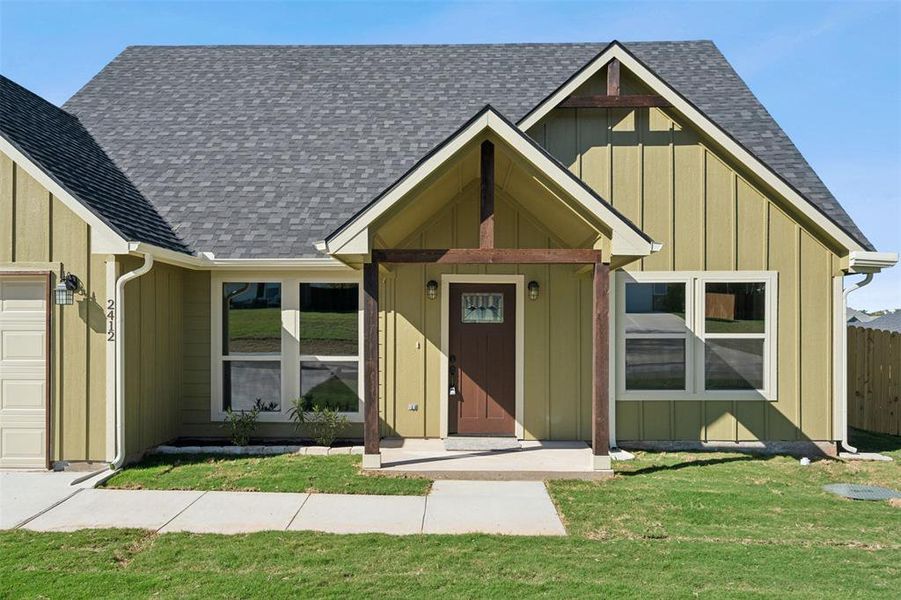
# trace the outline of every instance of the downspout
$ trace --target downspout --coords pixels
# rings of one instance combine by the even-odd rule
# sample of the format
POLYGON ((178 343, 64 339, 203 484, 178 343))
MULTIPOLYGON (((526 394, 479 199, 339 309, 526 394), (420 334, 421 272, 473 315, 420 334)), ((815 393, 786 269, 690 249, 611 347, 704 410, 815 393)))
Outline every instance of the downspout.
MULTIPOLYGON (((840 351, 842 354, 840 363, 842 368, 840 374, 841 382, 839 389, 841 405, 841 431, 842 439, 839 440, 840 446, 850 453, 856 454, 859 450, 849 444, 848 440, 847 391, 847 374, 848 366, 847 362, 848 358, 847 343, 847 322, 841 329, 841 338, 840 351)), ((873 278, 873 273, 866 273, 863 279, 844 289, 842 299, 842 315, 846 320, 847 308, 847 300, 850 293, 869 284, 873 278)))
POLYGON ((143 253, 144 262, 142 266, 119 277, 116 282, 115 295, 115 378, 116 389, 115 394, 116 429, 116 454, 110 466, 111 470, 118 470, 123 464, 125 457, 124 404, 125 387, 124 376, 125 331, 124 324, 124 288, 126 283, 143 275, 151 269, 154 261, 152 255, 148 253, 143 253))

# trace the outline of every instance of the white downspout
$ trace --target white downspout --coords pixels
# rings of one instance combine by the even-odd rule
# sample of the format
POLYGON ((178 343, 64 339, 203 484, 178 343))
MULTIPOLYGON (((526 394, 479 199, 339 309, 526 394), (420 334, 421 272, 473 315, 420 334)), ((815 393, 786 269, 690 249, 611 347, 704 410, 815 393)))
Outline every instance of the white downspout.
POLYGON ((145 274, 152 268, 154 260, 150 253, 143 254, 144 262, 142 266, 119 277, 116 282, 115 295, 115 379, 116 386, 115 399, 116 425, 116 453, 110 467, 113 471, 121 468, 125 458, 124 403, 125 388, 124 375, 125 332, 124 323, 124 288, 126 283, 145 274))
MULTIPOLYGON (((847 323, 845 322, 841 328, 841 341, 840 346, 841 358, 840 363, 841 367, 839 375, 840 379, 839 390, 842 422, 840 428, 841 438, 839 442, 842 447, 849 452, 855 454, 859 451, 848 443, 848 419, 847 412, 848 408, 847 385, 848 358, 847 343, 847 323)), ((850 293, 869 284, 873 278, 873 273, 866 273, 863 279, 844 289, 842 297, 842 317, 846 322, 847 306, 847 300, 850 293)))

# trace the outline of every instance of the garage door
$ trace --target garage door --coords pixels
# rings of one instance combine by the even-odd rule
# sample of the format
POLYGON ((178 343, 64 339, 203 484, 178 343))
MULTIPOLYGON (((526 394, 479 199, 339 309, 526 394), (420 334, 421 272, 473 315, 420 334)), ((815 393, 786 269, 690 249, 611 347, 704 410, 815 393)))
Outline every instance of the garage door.
POLYGON ((46 280, 40 277, 0 276, 0 468, 47 468, 46 396, 47 391, 46 372, 46 280))

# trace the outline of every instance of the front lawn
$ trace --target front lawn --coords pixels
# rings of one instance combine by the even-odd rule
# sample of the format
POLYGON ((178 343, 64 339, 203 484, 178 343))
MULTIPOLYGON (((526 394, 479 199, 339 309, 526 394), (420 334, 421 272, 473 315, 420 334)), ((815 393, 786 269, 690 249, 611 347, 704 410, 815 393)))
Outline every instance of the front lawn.
MULTIPOLYGON (((150 533, 124 530, 41 534, 22 531, 0 533, 0 573, 5 595, 12 597, 205 597, 371 597, 400 598, 423 597, 614 597, 884 598, 896 596, 901 573, 901 503, 849 501, 824 492, 820 486, 830 482, 859 482, 901 487, 901 438, 863 435, 856 440, 862 450, 879 450, 896 458, 893 463, 844 463, 824 459, 804 468, 793 458, 710 453, 640 453, 635 462, 617 463, 618 476, 603 482, 553 482, 548 486, 571 535, 565 538, 526 538, 495 536, 426 536, 338 535, 276 532, 234 536, 150 533)), ((376 485, 410 485, 410 481, 358 476, 352 463, 346 483, 356 477, 376 485)), ((358 457, 296 457, 320 462, 358 457)), ((162 481, 169 466, 158 464, 162 481)))
POLYGON ((365 475, 360 472, 360 455, 308 456, 291 454, 263 457, 247 457, 212 455, 151 455, 139 463, 128 467, 107 482, 105 487, 127 489, 290 492, 308 492, 395 495, 422 495, 428 493, 431 481, 420 478, 381 477, 365 475))

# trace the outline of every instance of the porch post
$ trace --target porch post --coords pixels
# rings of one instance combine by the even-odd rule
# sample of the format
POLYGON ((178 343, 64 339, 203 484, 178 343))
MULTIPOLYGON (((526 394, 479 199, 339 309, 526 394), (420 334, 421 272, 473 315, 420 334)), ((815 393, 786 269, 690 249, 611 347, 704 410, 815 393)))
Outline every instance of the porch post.
POLYGON ((593 339, 593 377, 592 400, 592 444, 593 464, 594 470, 608 470, 612 469, 609 451, 609 339, 608 335, 609 323, 608 319, 609 305, 609 265, 597 260, 594 264, 593 281, 594 300, 592 317, 593 339))
POLYGON ((364 324, 363 328, 364 398, 364 446, 363 467, 367 469, 376 469, 381 467, 381 458, 379 450, 380 435, 379 418, 379 349, 378 328, 379 308, 378 304, 379 290, 379 272, 378 261, 363 264, 363 300, 364 324))

